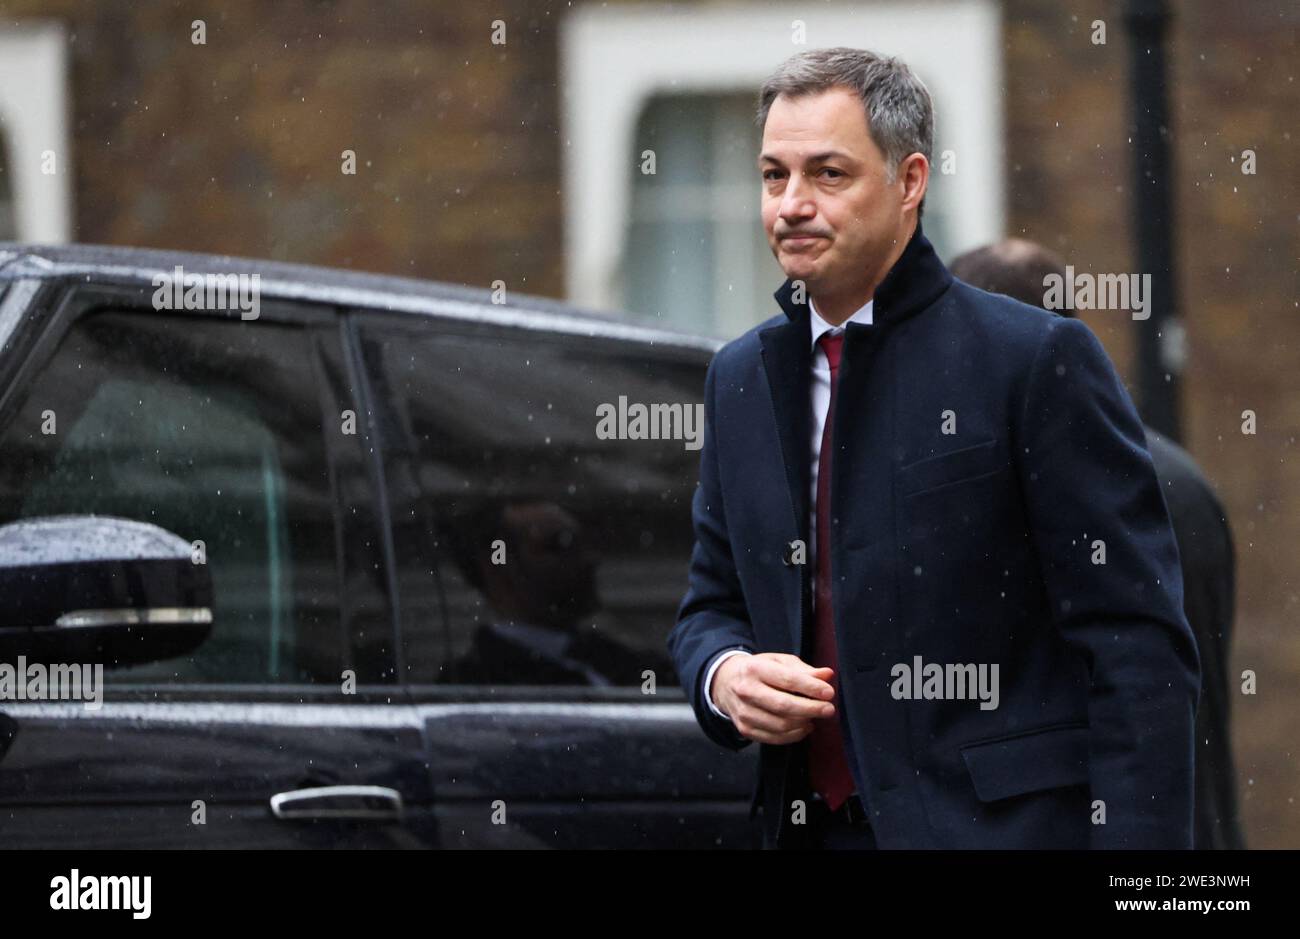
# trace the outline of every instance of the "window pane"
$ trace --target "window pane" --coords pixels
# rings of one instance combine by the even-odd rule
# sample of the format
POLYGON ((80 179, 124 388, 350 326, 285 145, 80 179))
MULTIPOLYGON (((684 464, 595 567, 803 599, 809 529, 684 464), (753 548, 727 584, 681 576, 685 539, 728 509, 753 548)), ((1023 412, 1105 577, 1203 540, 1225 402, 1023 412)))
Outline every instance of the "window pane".
MULTIPOLYGON (((716 225, 740 223, 746 216, 757 226, 756 187, 748 200, 743 192, 724 192, 722 160, 735 157, 736 141, 723 141, 714 133, 723 99, 701 95, 671 95, 652 98, 639 118, 635 140, 630 210, 621 278, 625 308, 637 319, 665 327, 717 335, 732 314, 730 306, 742 298, 721 297, 725 309, 717 309, 717 284, 724 273, 718 268, 716 225), (653 152, 654 173, 643 171, 646 150, 653 152)), ((748 271, 750 258, 741 259, 748 271)))
POLYGON ((628 296, 635 297, 637 320, 661 327, 699 333, 713 333, 714 315, 709 309, 715 276, 713 253, 714 238, 711 221, 682 218, 675 220, 638 219, 635 215, 628 232, 632 250, 627 267, 628 296))
POLYGON ((444 333, 373 324, 362 329, 365 360, 382 407, 379 417, 396 528, 403 629, 410 681, 469 684, 636 686, 650 668, 658 685, 677 684, 664 643, 685 588, 692 539, 690 512, 699 455, 679 439, 606 440, 597 438, 597 407, 605 402, 694 404, 701 399, 705 358, 685 363, 638 348, 558 336, 477 332, 444 333))
POLYGON ((310 339, 296 327, 105 311, 85 317, 73 327, 0 437, 0 520, 64 514, 107 514, 153 523, 189 541, 203 540, 214 587, 214 623, 211 638, 187 657, 104 672, 112 681, 243 682, 337 682, 341 664, 334 523, 310 339), (45 433, 52 415, 54 433, 45 433))

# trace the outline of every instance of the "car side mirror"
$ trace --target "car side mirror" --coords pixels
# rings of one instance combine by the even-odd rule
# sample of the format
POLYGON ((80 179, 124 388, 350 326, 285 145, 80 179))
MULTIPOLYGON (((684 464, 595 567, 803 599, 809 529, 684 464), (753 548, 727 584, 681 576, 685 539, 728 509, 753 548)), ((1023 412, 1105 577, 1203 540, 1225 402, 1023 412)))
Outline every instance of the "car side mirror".
POLYGON ((108 668, 163 660, 191 652, 211 634, 213 590, 207 565, 192 562, 191 543, 155 525, 111 516, 68 515, 27 519, 0 526, 0 661, 14 662, 20 654, 33 663, 97 662, 108 668))

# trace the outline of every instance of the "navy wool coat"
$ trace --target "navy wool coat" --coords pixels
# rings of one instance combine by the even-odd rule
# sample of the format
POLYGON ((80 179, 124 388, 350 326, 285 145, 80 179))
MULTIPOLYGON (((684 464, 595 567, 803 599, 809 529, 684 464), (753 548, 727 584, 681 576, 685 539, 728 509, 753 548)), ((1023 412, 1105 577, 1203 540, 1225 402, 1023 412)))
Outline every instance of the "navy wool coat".
MULTIPOLYGON (((1200 675, 1197 649, 1184 614, 1178 549, 1140 421, 1101 344, 1085 324, 977 289, 951 277, 919 227, 875 294, 874 324, 847 324, 836 397, 830 495, 833 604, 839 654, 837 707, 856 785, 881 848, 1190 848, 1192 843, 1194 725, 1200 675), (901 665, 998 668, 997 708, 990 708, 950 683, 942 696, 901 694, 901 665)), ((810 310, 788 279, 775 294, 782 312, 719 349, 709 366, 689 586, 667 643, 701 728, 717 744, 737 750, 752 743, 707 708, 701 682, 710 659, 729 647, 808 656, 812 630, 812 572, 795 548, 809 537, 810 310)), ((808 798, 806 740, 788 746, 762 744, 751 817, 761 810, 765 848, 799 846, 806 830, 798 801, 808 798)))

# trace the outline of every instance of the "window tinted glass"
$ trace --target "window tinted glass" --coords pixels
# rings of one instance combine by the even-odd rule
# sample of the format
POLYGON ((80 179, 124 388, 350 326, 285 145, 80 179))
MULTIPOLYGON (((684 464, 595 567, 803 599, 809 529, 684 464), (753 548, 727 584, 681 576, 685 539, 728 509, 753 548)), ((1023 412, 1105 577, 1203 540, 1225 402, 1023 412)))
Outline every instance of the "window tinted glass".
POLYGON ((682 439, 600 439, 598 407, 618 408, 618 402, 676 404, 690 410, 701 400, 705 358, 636 346, 521 331, 492 333, 417 319, 408 325, 387 320, 362 326, 364 357, 374 387, 395 525, 408 679, 413 681, 497 685, 637 686, 651 669, 657 685, 677 684, 664 644, 686 584, 692 538, 690 510, 699 454, 682 439))
POLYGON ((338 611, 335 527, 311 340, 306 330, 292 326, 105 311, 78 320, 0 432, 0 521, 60 514, 109 514, 156 524, 188 541, 203 541, 214 588, 214 623, 211 638, 184 658, 105 671, 113 681, 245 682, 339 682, 342 652, 338 611))

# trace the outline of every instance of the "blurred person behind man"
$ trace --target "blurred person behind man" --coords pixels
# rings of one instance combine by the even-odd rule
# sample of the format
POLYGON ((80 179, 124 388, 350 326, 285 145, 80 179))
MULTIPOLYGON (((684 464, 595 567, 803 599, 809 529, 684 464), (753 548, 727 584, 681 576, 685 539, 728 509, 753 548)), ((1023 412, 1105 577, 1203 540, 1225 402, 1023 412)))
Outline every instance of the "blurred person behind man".
MULTIPOLYGON (((1144 425, 1149 450, 1168 506, 1179 547, 1184 586, 1184 610, 1201 651, 1202 687, 1196 723, 1194 845, 1196 849, 1240 849, 1245 847, 1238 816, 1229 726, 1228 658, 1233 617, 1235 568, 1233 544, 1227 516, 1213 489, 1190 455, 1173 441, 1144 425)), ((949 267, 954 276, 975 287, 1045 309, 1045 278, 1054 274, 1064 278, 1067 270, 1063 259, 1037 243, 1021 239, 1010 239, 961 254, 949 267)), ((1063 316, 1072 316, 1070 310, 1051 310, 1063 316)))

